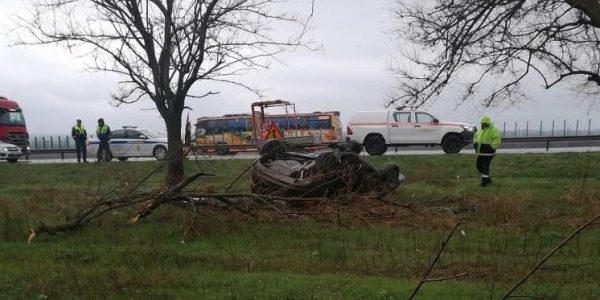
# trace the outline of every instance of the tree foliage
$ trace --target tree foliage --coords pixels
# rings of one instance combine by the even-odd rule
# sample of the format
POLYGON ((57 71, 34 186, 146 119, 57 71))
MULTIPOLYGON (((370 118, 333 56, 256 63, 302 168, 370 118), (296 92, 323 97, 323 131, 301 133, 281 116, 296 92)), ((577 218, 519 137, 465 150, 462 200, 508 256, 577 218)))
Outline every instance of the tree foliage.
POLYGON ((183 179, 183 159, 181 135, 182 117, 186 99, 206 97, 216 92, 207 90, 195 95, 192 88, 199 81, 219 81, 238 85, 254 90, 239 80, 239 76, 249 70, 268 67, 269 59, 286 50, 305 45, 303 38, 308 18, 304 20, 285 11, 285 1, 277 0, 30 0, 30 15, 19 17, 21 44, 64 44, 70 49, 79 47, 89 57, 94 57, 91 69, 116 73, 123 76, 119 91, 112 96, 117 104, 130 103, 149 98, 154 104, 165 121, 169 140, 169 157, 167 184, 172 185, 183 179), (292 29, 296 34, 284 35, 273 31, 277 26, 292 29))
POLYGON ((483 92, 483 104, 487 106, 517 100, 523 96, 522 86, 525 81, 535 78, 547 89, 563 84, 574 85, 583 93, 599 93, 600 79, 600 2, 585 0, 447 0, 413 1, 397 0, 393 10, 393 15, 398 25, 394 35, 401 41, 419 47, 423 51, 405 52, 411 63, 403 66, 395 66, 394 70, 399 77, 400 83, 391 101, 410 105, 419 106, 441 94, 449 85, 459 83, 465 86, 460 98, 461 102, 470 99, 483 92))

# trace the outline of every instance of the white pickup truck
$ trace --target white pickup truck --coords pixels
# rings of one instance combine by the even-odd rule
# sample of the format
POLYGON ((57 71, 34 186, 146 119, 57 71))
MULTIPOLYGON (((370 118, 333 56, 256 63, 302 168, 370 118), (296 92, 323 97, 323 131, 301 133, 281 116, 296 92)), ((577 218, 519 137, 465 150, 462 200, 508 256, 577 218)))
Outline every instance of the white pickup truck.
POLYGON ((463 123, 440 121, 428 112, 421 110, 399 108, 395 110, 363 111, 354 113, 347 127, 347 140, 354 140, 363 144, 368 154, 373 155, 381 155, 386 152, 388 146, 400 146, 423 145, 428 146, 441 145, 444 152, 449 154, 458 153, 466 145, 472 143, 474 134, 477 129, 474 125, 463 123))

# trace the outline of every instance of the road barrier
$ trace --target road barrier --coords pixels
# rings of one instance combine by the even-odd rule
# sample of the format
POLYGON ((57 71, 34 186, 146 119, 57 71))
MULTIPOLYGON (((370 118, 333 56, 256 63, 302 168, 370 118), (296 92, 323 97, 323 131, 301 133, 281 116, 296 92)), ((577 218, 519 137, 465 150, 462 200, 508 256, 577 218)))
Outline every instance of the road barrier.
POLYGON ((550 142, 568 142, 591 141, 600 141, 600 135, 588 135, 584 136, 552 136, 530 137, 518 137, 502 138, 502 143, 525 143, 538 142, 542 142, 546 144, 546 151, 548 151, 550 147, 550 142))

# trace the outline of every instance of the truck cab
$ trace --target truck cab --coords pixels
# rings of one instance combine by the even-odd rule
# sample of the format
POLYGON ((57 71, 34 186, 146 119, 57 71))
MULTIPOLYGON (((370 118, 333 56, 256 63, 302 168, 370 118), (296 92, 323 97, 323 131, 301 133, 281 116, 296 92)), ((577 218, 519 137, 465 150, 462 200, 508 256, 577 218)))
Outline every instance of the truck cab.
POLYGON ((0 96, 0 141, 1 141, 18 146, 25 157, 28 158, 29 154, 29 138, 24 117, 21 109, 15 101, 10 100, 6 97, 0 96))

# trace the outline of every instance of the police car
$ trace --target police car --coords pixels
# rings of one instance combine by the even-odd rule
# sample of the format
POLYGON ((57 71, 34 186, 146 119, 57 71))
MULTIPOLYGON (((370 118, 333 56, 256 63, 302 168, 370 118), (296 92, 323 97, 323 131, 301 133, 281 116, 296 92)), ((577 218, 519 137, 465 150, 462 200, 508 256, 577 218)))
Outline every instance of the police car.
MULTIPOLYGON (((141 129, 134 126, 123 126, 123 129, 111 130, 110 149, 112 153, 112 157, 116 157, 119 161, 124 161, 131 157, 154 157, 158 160, 164 160, 167 156, 167 138, 154 131, 147 129, 141 129)), ((99 144, 97 137, 93 137, 88 143, 88 155, 95 157, 99 144)))

